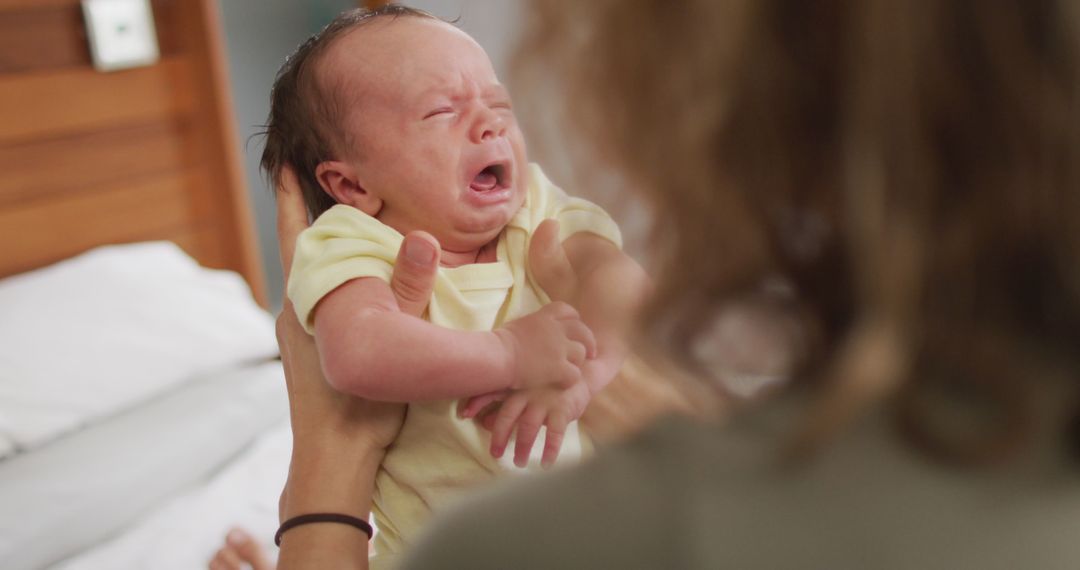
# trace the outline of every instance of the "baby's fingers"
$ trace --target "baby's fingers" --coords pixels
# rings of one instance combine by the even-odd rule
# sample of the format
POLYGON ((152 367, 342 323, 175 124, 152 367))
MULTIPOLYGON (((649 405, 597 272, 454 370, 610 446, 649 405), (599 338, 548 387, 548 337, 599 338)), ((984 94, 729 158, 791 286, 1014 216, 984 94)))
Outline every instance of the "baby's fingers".
POLYGON ((583 344, 577 342, 568 344, 566 351, 567 362, 568 361, 575 366, 580 367, 584 364, 588 356, 587 349, 583 344))
POLYGON ((502 410, 500 408, 485 409, 478 417, 477 419, 482 427, 489 432, 493 432, 498 412, 502 410))
POLYGON ((560 414, 553 414, 548 420, 546 427, 546 437, 544 449, 541 462, 543 468, 550 468, 556 461, 560 451, 568 424, 564 416, 560 414))
POLYGON ((552 384, 565 388, 570 387, 583 380, 583 372, 580 367, 567 361, 562 362, 558 372, 557 381, 553 381, 552 384))
POLYGON ((527 408, 518 421, 516 432, 516 440, 514 462, 517 467, 523 468, 527 466, 530 454, 546 415, 546 411, 543 406, 534 405, 527 408))
POLYGON ((514 426, 524 410, 528 400, 519 393, 504 402, 496 417, 492 432, 490 450, 491 455, 496 458, 502 457, 514 426))
POLYGON ((509 389, 480 395, 459 402, 458 409, 458 414, 460 418, 471 418, 475 417, 492 404, 506 399, 510 393, 509 389))
POLYGON ((597 350, 597 345, 594 334, 590 328, 582 321, 578 319, 576 320, 562 320, 564 333, 568 339, 584 346, 587 358, 595 358, 597 350))

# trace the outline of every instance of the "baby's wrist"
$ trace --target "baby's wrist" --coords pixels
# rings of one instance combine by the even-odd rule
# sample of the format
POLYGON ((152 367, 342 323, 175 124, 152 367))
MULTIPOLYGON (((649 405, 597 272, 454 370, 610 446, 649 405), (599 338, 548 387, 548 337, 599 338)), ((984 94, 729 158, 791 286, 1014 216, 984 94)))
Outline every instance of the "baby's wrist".
POLYGON ((504 328, 499 328, 491 332, 497 340, 500 348, 497 352, 498 356, 498 361, 496 365, 498 371, 499 377, 505 379, 505 388, 513 390, 518 390, 524 387, 522 380, 517 373, 517 358, 516 354, 517 344, 513 334, 504 328))

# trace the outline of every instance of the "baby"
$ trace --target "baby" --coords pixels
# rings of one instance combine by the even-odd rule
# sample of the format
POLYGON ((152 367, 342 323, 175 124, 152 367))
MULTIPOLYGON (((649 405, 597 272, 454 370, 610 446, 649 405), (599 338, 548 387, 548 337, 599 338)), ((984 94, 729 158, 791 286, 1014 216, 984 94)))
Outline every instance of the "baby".
POLYGON ((371 399, 409 403, 406 420, 377 475, 374 511, 378 528, 373 567, 386 566, 414 537, 431 512, 464 490, 514 468, 500 460, 512 431, 516 433, 514 464, 525 467, 541 426, 546 428, 541 464, 554 463, 565 438, 564 456, 579 454, 584 442, 574 426, 592 396, 614 377, 626 353, 616 331, 645 282, 640 268, 619 250, 620 235, 613 221, 594 204, 567 196, 526 161, 525 146, 507 95, 482 48, 463 32, 425 13, 393 5, 374 12, 348 11, 301 47, 283 67, 275 83, 263 167, 275 177, 285 163, 295 166, 314 224, 299 237, 287 292, 301 322, 315 337, 327 379, 337 390, 371 399), (425 320, 401 313, 388 284, 403 235, 416 230, 428 232, 441 248, 441 265, 425 320), (555 243, 556 233, 578 278, 574 304, 550 303, 528 268, 528 252, 539 243, 555 243), (499 399, 491 434, 471 418, 499 399))

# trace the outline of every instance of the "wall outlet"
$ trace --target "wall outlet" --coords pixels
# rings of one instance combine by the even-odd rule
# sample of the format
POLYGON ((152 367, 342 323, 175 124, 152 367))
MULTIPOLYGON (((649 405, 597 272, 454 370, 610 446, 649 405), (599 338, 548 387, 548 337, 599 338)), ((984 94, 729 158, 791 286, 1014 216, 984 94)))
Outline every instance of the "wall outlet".
POLYGON ((159 60, 159 52, 153 16, 149 0, 82 0, 82 6, 86 24, 92 57, 95 68, 101 71, 109 71, 153 64, 159 60))

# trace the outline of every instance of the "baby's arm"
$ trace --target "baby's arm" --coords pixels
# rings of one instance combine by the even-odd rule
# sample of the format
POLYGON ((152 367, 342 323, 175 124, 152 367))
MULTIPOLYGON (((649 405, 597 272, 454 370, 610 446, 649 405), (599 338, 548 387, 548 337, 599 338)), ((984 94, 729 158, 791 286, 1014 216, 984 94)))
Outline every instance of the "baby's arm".
POLYGON ((381 401, 402 402, 458 398, 500 390, 541 386, 550 384, 568 386, 581 381, 581 367, 589 356, 595 355, 596 346, 592 334, 573 308, 563 303, 545 306, 542 310, 512 322, 495 331, 483 332, 458 331, 437 326, 400 311, 389 285, 378 278, 362 278, 349 281, 325 296, 316 307, 314 328, 324 373, 329 383, 339 391, 381 401))

